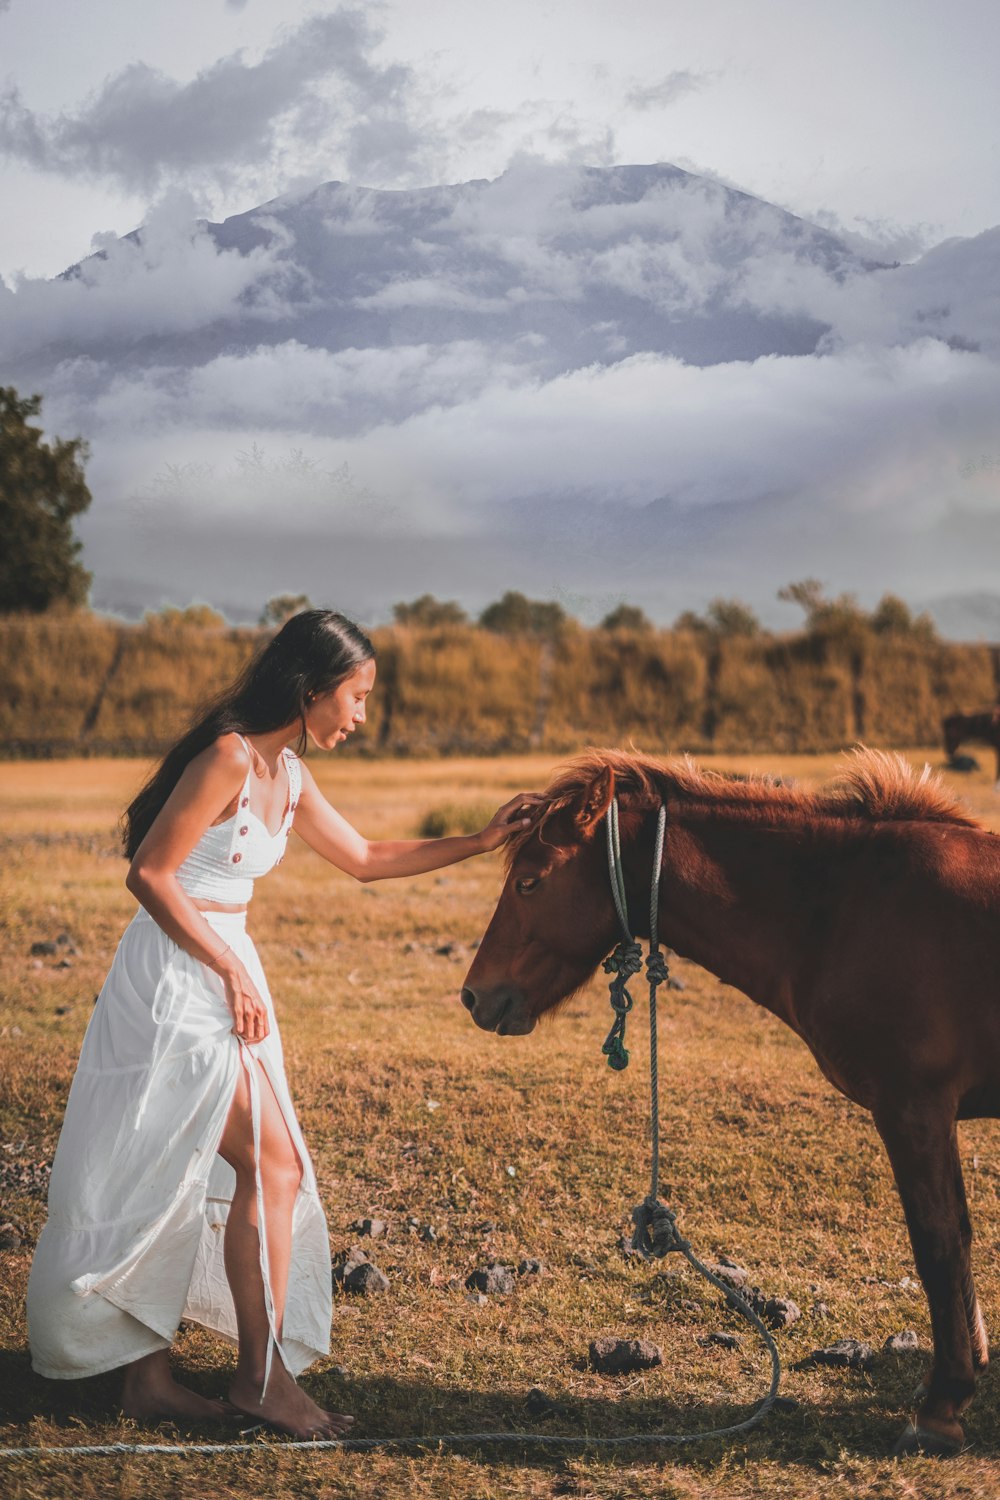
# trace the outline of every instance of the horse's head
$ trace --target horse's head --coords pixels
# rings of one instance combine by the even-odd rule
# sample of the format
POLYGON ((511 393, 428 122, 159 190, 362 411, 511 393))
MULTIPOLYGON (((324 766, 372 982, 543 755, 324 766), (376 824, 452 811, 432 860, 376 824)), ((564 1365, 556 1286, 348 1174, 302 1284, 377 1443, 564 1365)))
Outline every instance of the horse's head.
POLYGON ((606 863, 606 849, 601 824, 616 789, 614 769, 606 765, 595 769, 589 781, 549 800, 541 807, 531 828, 513 837, 506 851, 508 865, 505 883, 496 908, 464 983, 462 1000, 479 1027, 505 1035, 530 1033, 540 1016, 576 991, 589 977, 616 940, 617 926, 606 863))

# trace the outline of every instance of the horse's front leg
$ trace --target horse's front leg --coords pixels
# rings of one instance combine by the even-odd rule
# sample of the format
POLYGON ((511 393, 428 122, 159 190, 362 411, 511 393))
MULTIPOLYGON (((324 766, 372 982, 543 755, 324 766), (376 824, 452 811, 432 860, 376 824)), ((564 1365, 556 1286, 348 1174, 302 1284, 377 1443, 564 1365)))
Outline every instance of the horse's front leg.
POLYGON ((978 1321, 970 1267, 971 1229, 964 1192, 953 1112, 940 1099, 909 1100, 900 1108, 875 1111, 875 1122, 888 1152, 904 1210, 916 1264, 929 1304, 934 1345, 933 1364, 916 1417, 904 1432, 896 1452, 918 1449, 944 1454, 960 1450, 965 1434, 957 1418, 970 1402, 975 1385, 974 1355, 984 1361, 985 1349, 973 1349, 972 1325, 978 1321))

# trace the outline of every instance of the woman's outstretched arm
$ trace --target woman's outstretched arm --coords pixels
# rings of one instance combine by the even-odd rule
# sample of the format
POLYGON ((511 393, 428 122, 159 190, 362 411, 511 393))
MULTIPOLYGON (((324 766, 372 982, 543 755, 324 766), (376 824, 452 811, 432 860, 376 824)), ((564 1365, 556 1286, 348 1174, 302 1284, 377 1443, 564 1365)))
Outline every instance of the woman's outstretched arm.
POLYGON ((324 798, 307 766, 302 765, 302 791, 295 817, 294 828, 311 848, 335 866, 362 882, 424 873, 456 863, 473 855, 496 850, 512 833, 529 824, 531 810, 540 799, 540 794, 529 792, 519 793, 499 808, 485 828, 473 834, 410 840, 367 840, 324 798))

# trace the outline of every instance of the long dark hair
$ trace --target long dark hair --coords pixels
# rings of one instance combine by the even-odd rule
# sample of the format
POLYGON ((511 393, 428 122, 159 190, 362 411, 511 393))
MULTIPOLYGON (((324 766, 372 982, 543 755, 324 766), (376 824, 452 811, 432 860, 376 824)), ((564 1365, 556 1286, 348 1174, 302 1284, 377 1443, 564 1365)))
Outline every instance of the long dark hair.
POLYGON ((376 657, 375 647, 364 632, 340 612, 313 608, 292 616, 275 636, 251 659, 235 681, 201 710, 189 730, 171 748, 121 818, 119 825, 125 856, 131 859, 190 761, 222 735, 234 731, 245 734, 264 733, 299 722, 301 731, 297 752, 303 754, 306 747, 305 704, 310 697, 333 689, 365 662, 376 657))

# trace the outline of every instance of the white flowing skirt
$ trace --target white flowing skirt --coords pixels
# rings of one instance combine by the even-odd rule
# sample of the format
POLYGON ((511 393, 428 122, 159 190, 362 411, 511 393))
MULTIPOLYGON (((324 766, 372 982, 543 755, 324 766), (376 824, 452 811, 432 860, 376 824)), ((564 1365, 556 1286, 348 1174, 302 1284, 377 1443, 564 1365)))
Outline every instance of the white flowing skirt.
MULTIPOLYGON (((216 1152, 242 1069, 246 1069, 253 1099, 259 1099, 258 1065, 266 1072, 304 1171, 293 1214, 293 1238, 281 1352, 293 1375, 330 1351, 331 1269, 327 1224, 285 1078, 282 1048, 267 983, 242 913, 204 912, 206 919, 245 964, 269 1011, 271 1030, 265 1042, 248 1045, 235 1036, 220 977, 186 953, 140 908, 123 935, 86 1033, 53 1165, 48 1202, 49 1215, 33 1259, 26 1300, 33 1369, 49 1378, 76 1378, 98 1374, 170 1345, 183 1317, 236 1342, 236 1317, 223 1263, 223 1233, 236 1175, 216 1152)), ((270 1312, 265 1243, 262 1267, 270 1312)), ((259 1224, 264 1205, 258 1178, 259 1224)))

